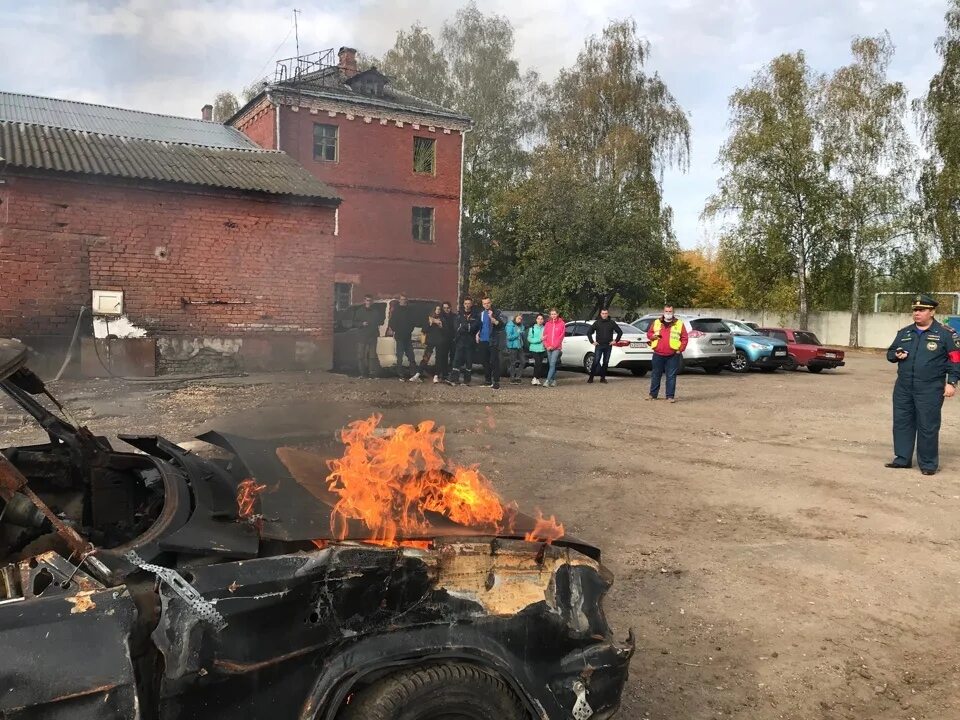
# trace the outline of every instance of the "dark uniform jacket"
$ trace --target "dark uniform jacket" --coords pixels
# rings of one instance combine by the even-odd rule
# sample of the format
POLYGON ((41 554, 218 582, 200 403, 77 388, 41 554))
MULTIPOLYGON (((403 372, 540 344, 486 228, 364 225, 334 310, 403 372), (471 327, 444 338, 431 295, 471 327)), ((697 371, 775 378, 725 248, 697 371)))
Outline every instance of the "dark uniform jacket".
POLYGON ((431 314, 423 322, 421 327, 426 337, 427 344, 435 347, 445 343, 443 323, 442 317, 438 318, 431 314), (442 321, 440 325, 435 324, 430 322, 431 318, 442 321))
POLYGON ((954 383, 960 380, 960 337, 955 330, 934 320, 931 326, 925 331, 918 333, 915 324, 908 325, 900 330, 887 352, 887 360, 898 364, 898 383, 928 385, 941 389, 946 382, 954 383), (895 355, 898 349, 903 349, 909 353, 906 359, 898 362, 895 355))
POLYGON ((480 330, 481 322, 477 308, 473 308, 468 316, 462 309, 458 314, 456 319, 455 338, 457 342, 463 342, 467 340, 473 340, 480 330))
POLYGON ((417 324, 417 320, 414 315, 413 308, 409 305, 403 306, 398 304, 393 308, 388 325, 396 337, 409 340, 417 324))

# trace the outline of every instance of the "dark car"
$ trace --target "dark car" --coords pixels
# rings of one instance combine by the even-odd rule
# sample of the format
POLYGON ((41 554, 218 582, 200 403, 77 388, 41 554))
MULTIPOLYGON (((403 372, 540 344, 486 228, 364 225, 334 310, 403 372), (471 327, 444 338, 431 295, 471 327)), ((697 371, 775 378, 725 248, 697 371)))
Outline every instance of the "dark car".
POLYGON ((518 514, 509 531, 487 532, 432 514, 430 528, 373 543, 366 529, 340 513, 321 459, 317 470, 291 449, 215 432, 200 437, 210 452, 192 452, 159 436, 120 435, 136 452, 115 451, 106 440, 70 423, 41 380, 24 366, 26 348, 16 341, 0 340, 0 390, 41 424, 50 439, 41 444, 3 449, 0 459, 0 718, 143 718, 151 720, 206 718, 304 718, 328 720, 424 720, 438 718, 529 720, 533 718, 610 717, 617 709, 634 643, 614 641, 601 605, 613 578, 599 563, 599 550, 561 533, 552 543, 525 541, 539 532, 533 519, 518 514))
POLYGON ((810 373, 818 373, 825 369, 835 369, 845 365, 844 359, 845 355, 843 350, 823 346, 821 342, 813 332, 786 328, 759 328, 758 332, 765 336, 786 342, 789 353, 787 359, 782 365, 783 370, 796 370, 800 367, 806 367, 810 373))

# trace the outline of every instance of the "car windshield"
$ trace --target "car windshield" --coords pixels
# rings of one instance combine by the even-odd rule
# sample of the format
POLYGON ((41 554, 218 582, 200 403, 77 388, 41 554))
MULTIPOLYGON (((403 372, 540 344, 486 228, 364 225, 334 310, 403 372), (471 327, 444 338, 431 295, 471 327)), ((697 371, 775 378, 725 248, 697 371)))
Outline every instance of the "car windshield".
POLYGON ((798 331, 794 333, 795 340, 796 344, 821 345, 821 343, 815 334, 811 332, 798 331))
POLYGON ((630 324, 622 322, 617 323, 623 334, 627 334, 632 335, 640 334, 640 330, 636 327, 630 324))
POLYGON ((690 320, 690 326, 692 330, 699 331, 705 333, 726 333, 730 332, 729 328, 719 319, 710 319, 699 318, 690 320))
POLYGON ((747 325, 738 321, 732 320, 723 320, 724 324, 729 327, 732 334, 739 335, 760 335, 760 333, 747 325))

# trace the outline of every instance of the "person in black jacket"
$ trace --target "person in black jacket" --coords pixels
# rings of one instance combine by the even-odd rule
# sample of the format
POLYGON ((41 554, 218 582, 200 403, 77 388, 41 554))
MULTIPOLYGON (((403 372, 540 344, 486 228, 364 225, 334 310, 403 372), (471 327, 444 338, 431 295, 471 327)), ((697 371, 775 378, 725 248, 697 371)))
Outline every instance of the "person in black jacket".
POLYGON ((446 380, 450 369, 452 369, 454 360, 455 346, 456 313, 453 311, 450 303, 445 301, 442 304, 441 318, 443 330, 443 343, 442 347, 443 351, 447 353, 447 360, 446 364, 447 372, 440 375, 441 381, 446 380))
POLYGON ((373 297, 367 293, 364 297, 364 304, 355 310, 352 325, 359 330, 359 336, 357 344, 357 364, 359 377, 373 378, 374 374, 377 355, 377 341, 380 325, 383 319, 382 312, 373 306, 373 297))
POLYGON ((432 355, 436 354, 436 372, 433 379, 433 383, 439 383, 441 377, 445 378, 447 374, 447 352, 444 342, 444 332, 441 305, 437 305, 432 313, 426 318, 422 327, 425 337, 424 350, 419 370, 410 380, 412 382, 416 381, 423 382, 423 376, 428 375, 428 368, 432 355))
POLYGON ((619 342, 622 336, 622 331, 617 322, 610 318, 608 309, 602 309, 598 318, 592 325, 588 333, 588 340, 594 347, 594 358, 587 382, 593 383, 595 375, 599 373, 601 383, 607 383, 606 374, 614 342, 619 342))
POLYGON ((402 359, 405 357, 409 360, 411 372, 416 372, 415 368, 416 364, 412 336, 416 323, 417 318, 414 317, 412 308, 409 306, 407 297, 401 293, 398 305, 393 308, 388 325, 394 336, 396 345, 396 365, 398 377, 403 382, 406 378, 402 359))
POLYGON ((454 339, 455 347, 455 356, 454 365, 450 378, 447 382, 452 385, 458 383, 469 386, 471 381, 474 350, 476 346, 476 337, 481 328, 480 316, 473 307, 472 298, 466 297, 463 301, 463 308, 456 318, 454 339))

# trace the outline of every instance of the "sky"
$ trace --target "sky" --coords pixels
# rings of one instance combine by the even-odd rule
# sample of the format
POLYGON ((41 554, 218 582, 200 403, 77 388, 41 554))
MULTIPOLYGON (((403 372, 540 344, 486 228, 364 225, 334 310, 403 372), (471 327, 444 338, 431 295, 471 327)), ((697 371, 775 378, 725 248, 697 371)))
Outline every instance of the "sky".
MULTIPOLYGON (((252 80, 273 73, 275 60, 296 55, 292 8, 298 8, 300 53, 346 45, 377 56, 392 45, 397 31, 418 21, 436 34, 467 0, 355 0, 351 2, 320 0, 165 0, 0 0, 0 37, 4 37, 4 56, 0 64, 0 90, 71 99, 199 118, 200 108, 222 90, 238 92, 252 80)), ((481 11, 505 16, 515 28, 515 55, 523 70, 533 69, 549 81, 563 68, 573 65, 586 37, 599 33, 609 21, 632 16, 652 48, 648 70, 659 73, 689 116, 693 142, 688 172, 668 170, 664 178, 664 199, 673 208, 675 235, 683 248, 713 241, 714 228, 700 222, 700 214, 718 179, 717 154, 728 133, 728 97, 777 54, 803 49, 814 69, 825 73, 848 63, 851 38, 889 31, 897 49, 890 77, 905 84, 912 98, 922 95, 939 62, 933 43, 943 31, 947 0, 592 0, 588 2, 564 0, 476 0, 481 11)))

